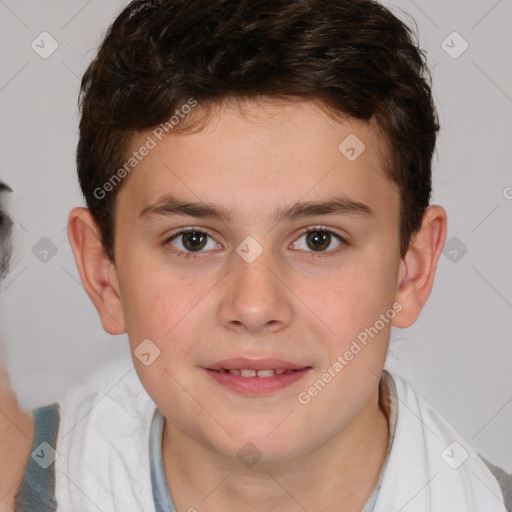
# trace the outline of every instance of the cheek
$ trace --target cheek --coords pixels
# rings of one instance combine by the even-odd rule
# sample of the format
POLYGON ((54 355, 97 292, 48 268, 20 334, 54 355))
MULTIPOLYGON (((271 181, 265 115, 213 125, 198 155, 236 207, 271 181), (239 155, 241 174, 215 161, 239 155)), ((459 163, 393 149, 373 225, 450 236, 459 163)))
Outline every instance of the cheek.
POLYGON ((172 318, 168 318, 168 312, 172 310, 171 305, 167 303, 168 297, 162 295, 161 290, 154 288, 154 284, 145 280, 140 287, 134 284, 122 297, 125 322, 131 345, 135 344, 141 339, 148 338, 156 341, 161 337, 161 333, 165 331, 165 325, 171 326, 172 318))
POLYGON ((158 406, 164 407, 168 396, 176 397, 179 402, 182 398, 183 390, 179 383, 185 381, 182 374, 188 368, 182 363, 189 360, 189 351, 193 348, 194 324, 182 320, 187 319, 198 300, 192 286, 180 282, 178 277, 159 272, 153 267, 137 274, 137 279, 133 281, 123 297, 123 306, 125 313, 127 331, 135 369, 144 387, 158 406))
POLYGON ((201 281, 187 278, 166 266, 146 263, 125 268, 122 277, 122 300, 126 326, 131 337, 152 337, 156 340, 162 340, 170 335, 173 328, 187 313, 200 298, 200 293, 203 288, 201 281))
POLYGON ((340 268, 339 272, 333 273, 330 277, 316 282, 310 281, 307 294, 312 298, 312 308, 332 329, 337 335, 347 335, 352 336, 364 328, 374 324, 381 314, 386 312, 392 305, 394 301, 396 283, 393 277, 395 272, 388 263, 376 258, 361 258, 357 261, 340 268))

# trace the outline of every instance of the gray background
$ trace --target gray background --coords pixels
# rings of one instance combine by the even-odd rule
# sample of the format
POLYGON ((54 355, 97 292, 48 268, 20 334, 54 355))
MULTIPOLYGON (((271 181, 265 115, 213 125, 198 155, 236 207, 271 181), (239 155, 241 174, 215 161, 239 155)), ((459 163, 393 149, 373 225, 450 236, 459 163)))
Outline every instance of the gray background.
MULTIPOLYGON (((448 244, 438 267, 433 293, 417 323, 411 329, 394 331, 388 367, 405 377, 444 414, 483 455, 512 472, 512 172, 510 166, 512 138, 512 0, 477 0, 402 0, 390 3, 412 15, 418 26, 420 43, 427 51, 433 72, 435 93, 442 124, 434 175, 435 203, 444 205, 449 215, 448 244), (465 40, 469 46, 461 55, 465 40)), ((21 403, 29 408, 54 400, 63 389, 86 380, 91 371, 104 361, 128 350, 125 337, 112 338, 102 331, 97 315, 79 282, 65 232, 68 210, 82 202, 75 174, 74 154, 77 140, 77 94, 81 77, 108 25, 126 2, 118 0, 15 0, 0 0, 0 177, 15 190, 6 207, 15 220, 15 250, 12 268, 0 294, 2 352, 21 403), (46 59, 41 58, 30 45, 45 30, 58 42, 58 49, 46 59)), ((47 38, 44 49, 51 48, 47 38)))

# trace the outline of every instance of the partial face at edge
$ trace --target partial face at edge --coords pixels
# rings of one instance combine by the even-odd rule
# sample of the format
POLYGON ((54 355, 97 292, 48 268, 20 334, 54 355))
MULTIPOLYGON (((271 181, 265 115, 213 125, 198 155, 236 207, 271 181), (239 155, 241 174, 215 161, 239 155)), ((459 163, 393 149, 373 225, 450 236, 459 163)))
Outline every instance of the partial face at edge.
MULTIPOLYGON (((122 303, 123 322, 129 334, 132 352, 145 340, 150 340, 161 354, 147 367, 134 357, 135 366, 145 388, 169 421, 223 453, 234 456, 245 442, 254 442, 266 456, 280 458, 302 453, 334 436, 367 409, 370 398, 374 396, 387 351, 391 322, 380 320, 394 306, 399 278, 399 193, 385 175, 382 138, 371 124, 351 120, 336 123, 315 104, 306 102, 297 104, 245 104, 243 112, 235 105, 227 105, 198 133, 166 136, 134 169, 116 198, 115 276, 122 303), (300 380, 280 390, 264 395, 242 395, 221 385, 205 370, 220 361, 236 357, 281 359, 309 369, 300 380), (225 216, 178 215, 170 213, 171 198, 180 202, 207 203, 225 216), (367 344, 340 368, 334 363, 348 351, 356 352, 352 341, 379 321, 376 335, 367 336, 367 344), (336 202, 345 206, 327 214, 317 207, 292 215, 300 204, 336 202), (330 368, 335 375, 316 395, 307 391, 330 368), (363 152, 354 160, 361 147, 354 147, 355 136, 366 146, 363 152)), ((149 134, 141 134, 132 149, 143 146, 149 134)))

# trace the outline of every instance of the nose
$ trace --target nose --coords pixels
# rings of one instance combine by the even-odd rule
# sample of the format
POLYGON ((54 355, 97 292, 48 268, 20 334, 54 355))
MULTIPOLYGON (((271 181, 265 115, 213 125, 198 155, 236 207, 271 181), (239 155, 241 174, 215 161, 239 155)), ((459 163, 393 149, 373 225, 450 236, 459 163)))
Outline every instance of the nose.
POLYGON ((271 262, 271 258, 264 256, 265 252, 254 262, 248 263, 238 256, 235 257, 234 268, 228 274, 218 312, 220 323, 226 328, 242 333, 252 334, 277 332, 290 325, 293 315, 290 293, 285 284, 286 280, 282 268, 271 262))

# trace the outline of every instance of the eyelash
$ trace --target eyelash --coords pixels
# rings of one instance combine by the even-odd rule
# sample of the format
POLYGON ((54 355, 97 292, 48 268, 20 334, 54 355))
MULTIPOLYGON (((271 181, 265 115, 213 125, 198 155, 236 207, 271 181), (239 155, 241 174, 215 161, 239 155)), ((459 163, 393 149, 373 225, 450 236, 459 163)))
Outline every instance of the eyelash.
MULTIPOLYGON (((311 232, 320 232, 327 233, 331 235, 340 242, 340 246, 333 250, 314 252, 316 251, 305 251, 309 257, 318 258, 323 258, 336 255, 349 245, 347 241, 342 236, 328 228, 323 226, 316 226, 307 228, 302 231, 293 243, 294 243, 304 236, 311 232)), ((172 241, 184 234, 192 232, 198 232, 204 234, 213 239, 213 237, 203 228, 193 227, 189 227, 173 234, 164 241, 163 245, 168 247, 172 241)), ((173 248, 169 249, 173 254, 179 257, 190 258, 195 259, 200 258, 203 253, 208 251, 188 252, 173 248)))

